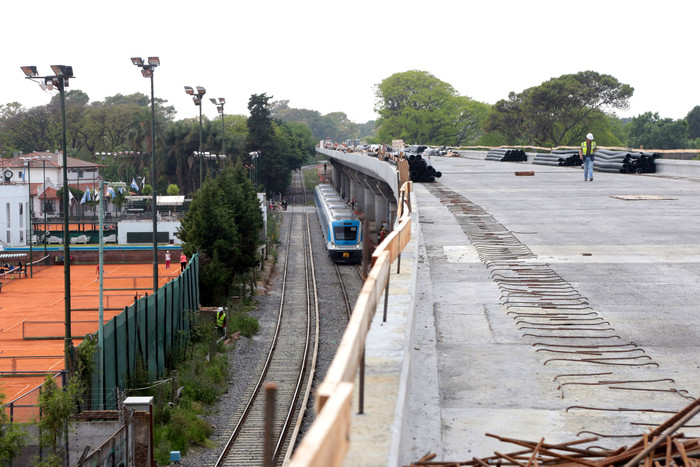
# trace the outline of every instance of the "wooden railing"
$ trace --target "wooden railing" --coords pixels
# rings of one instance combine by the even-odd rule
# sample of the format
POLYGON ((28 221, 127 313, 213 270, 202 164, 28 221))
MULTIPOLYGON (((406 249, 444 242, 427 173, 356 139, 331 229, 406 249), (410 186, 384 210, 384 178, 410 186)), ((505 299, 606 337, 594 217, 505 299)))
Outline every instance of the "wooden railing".
POLYGON ((351 407, 355 376, 361 360, 370 326, 385 289, 389 282, 390 266, 409 242, 411 238, 411 213, 410 194, 412 190, 412 181, 402 184, 398 209, 399 221, 398 225, 377 248, 372 255, 373 265, 356 302, 347 327, 331 365, 317 393, 315 409, 317 416, 292 457, 289 466, 296 467, 325 467, 340 466, 349 449, 352 414, 351 407))

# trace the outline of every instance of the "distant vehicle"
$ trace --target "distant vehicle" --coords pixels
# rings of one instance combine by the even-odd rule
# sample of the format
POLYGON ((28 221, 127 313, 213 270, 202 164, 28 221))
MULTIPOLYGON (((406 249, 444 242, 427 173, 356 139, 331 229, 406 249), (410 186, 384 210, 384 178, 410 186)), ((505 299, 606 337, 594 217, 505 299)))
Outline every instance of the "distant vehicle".
POLYGON ((339 197, 330 184, 320 184, 315 189, 315 200, 320 223, 325 238, 326 246, 330 259, 335 262, 361 262, 363 242, 360 222, 352 211, 343 203, 338 203, 339 197))

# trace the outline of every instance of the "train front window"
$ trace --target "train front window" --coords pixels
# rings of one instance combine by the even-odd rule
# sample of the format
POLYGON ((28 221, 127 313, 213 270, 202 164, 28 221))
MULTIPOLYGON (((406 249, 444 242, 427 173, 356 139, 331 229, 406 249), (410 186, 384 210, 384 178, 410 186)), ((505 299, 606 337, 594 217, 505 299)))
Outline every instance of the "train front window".
POLYGON ((356 241, 357 237, 357 226, 339 226, 335 225, 333 230, 336 241, 356 241))

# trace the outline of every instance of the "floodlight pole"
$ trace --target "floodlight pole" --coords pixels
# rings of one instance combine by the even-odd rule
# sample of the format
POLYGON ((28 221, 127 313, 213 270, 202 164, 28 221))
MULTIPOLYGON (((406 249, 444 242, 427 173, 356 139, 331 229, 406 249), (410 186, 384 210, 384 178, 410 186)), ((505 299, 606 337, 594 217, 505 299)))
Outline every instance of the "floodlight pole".
POLYGON ((65 325, 64 348, 65 369, 69 375, 73 372, 72 357, 73 350, 71 330, 71 302, 70 279, 70 265, 71 261, 70 254, 69 209, 69 194, 67 160, 67 142, 65 96, 65 88, 68 84, 68 79, 73 77, 72 66, 58 65, 52 65, 51 67, 55 74, 48 76, 39 76, 36 66, 21 66, 27 80, 41 80, 40 85, 44 90, 58 88, 60 95, 60 100, 62 127, 62 151, 63 165, 62 169, 63 181, 63 194, 64 268, 64 291, 65 325))
POLYGON ((203 179, 202 156, 201 158, 202 150, 202 107, 200 102, 199 107, 199 146, 200 162, 199 166, 200 178, 200 183, 199 188, 201 189, 203 183, 203 179))
POLYGON ((151 111, 152 167, 152 214, 153 218, 152 222, 153 236, 153 293, 155 294, 158 289, 158 262, 157 239, 157 209, 156 186, 156 160, 155 137, 155 114, 154 91, 154 85, 153 74, 152 72, 150 77, 151 85, 151 111))
POLYGON ((196 86, 196 90, 189 86, 185 86, 185 90, 186 94, 193 96, 193 101, 195 105, 199 107, 199 146, 198 153, 200 156, 199 173, 200 171, 200 180, 199 189, 203 184, 203 170, 201 157, 202 153, 202 108, 201 101, 202 97, 206 94, 206 89, 201 86, 196 86))
POLYGON ((217 108, 217 110, 221 116, 222 128, 222 150, 221 152, 226 161, 226 167, 228 167, 228 160, 226 155, 225 138, 225 127, 224 112, 225 98, 218 98, 218 100, 214 98, 209 99, 217 108))
POLYGON ((70 250, 69 211, 69 194, 67 160, 67 142, 66 121, 65 98, 65 77, 59 76, 57 81, 60 95, 62 126, 62 149, 63 165, 62 169, 63 179, 63 200, 64 222, 63 228, 64 232, 64 278, 65 326, 64 349, 65 369, 72 375, 72 350, 71 317, 70 265, 71 261, 70 250))
POLYGON ((156 179, 155 117, 154 86, 154 80, 153 76, 154 68, 160 65, 160 61, 158 57, 148 57, 147 63, 140 57, 131 58, 132 64, 141 68, 143 76, 150 78, 151 88, 151 135, 152 157, 152 210, 153 222, 152 226, 153 248, 153 293, 156 293, 158 289, 158 262, 157 239, 157 224, 156 179))

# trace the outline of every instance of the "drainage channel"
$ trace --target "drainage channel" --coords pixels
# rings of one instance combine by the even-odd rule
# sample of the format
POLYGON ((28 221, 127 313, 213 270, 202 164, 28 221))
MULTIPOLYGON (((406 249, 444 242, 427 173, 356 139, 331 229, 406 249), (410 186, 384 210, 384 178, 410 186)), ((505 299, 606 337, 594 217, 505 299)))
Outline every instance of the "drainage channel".
POLYGON ((587 298, 581 294, 546 263, 538 260, 537 256, 510 231, 482 208, 440 183, 424 185, 454 216, 501 292, 500 302, 524 339, 530 340, 535 352, 542 357, 543 366, 556 366, 557 375, 554 382, 563 399, 598 401, 595 406, 577 404, 566 407, 566 412, 615 412, 628 423, 629 431, 625 433, 600 433, 592 431, 596 427, 587 427, 579 432, 579 436, 594 434, 606 438, 639 438, 648 427, 656 426, 668 414, 677 411, 693 399, 686 390, 678 389, 675 380, 662 374, 658 364, 643 349, 619 334, 609 322, 591 307, 587 298), (625 404, 633 407, 612 407, 613 404, 625 404))

